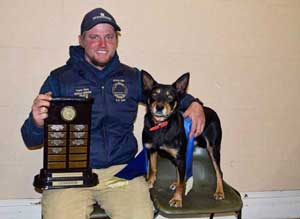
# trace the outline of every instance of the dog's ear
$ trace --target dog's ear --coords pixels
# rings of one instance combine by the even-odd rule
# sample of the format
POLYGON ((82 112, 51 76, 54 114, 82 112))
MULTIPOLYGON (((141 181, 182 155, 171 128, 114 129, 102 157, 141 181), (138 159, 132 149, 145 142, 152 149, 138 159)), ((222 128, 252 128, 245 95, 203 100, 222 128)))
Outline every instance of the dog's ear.
POLYGON ((176 88, 176 90, 179 95, 183 95, 186 91, 189 83, 190 74, 188 73, 186 73, 184 74, 175 81, 172 85, 172 86, 176 88))
POLYGON ((157 83, 149 73, 143 70, 141 70, 142 77, 143 89, 145 91, 151 91, 155 84, 157 84, 157 83))

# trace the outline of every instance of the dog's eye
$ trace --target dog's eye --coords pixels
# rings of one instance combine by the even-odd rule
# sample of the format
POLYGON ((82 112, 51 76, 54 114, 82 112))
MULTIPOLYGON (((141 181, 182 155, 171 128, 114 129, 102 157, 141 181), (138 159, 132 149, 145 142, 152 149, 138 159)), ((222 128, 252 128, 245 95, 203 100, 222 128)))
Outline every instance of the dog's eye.
POLYGON ((174 96, 170 95, 167 96, 168 100, 169 101, 173 101, 174 100, 174 96))
POLYGON ((158 95, 158 93, 157 92, 153 92, 152 94, 152 98, 156 98, 158 95))

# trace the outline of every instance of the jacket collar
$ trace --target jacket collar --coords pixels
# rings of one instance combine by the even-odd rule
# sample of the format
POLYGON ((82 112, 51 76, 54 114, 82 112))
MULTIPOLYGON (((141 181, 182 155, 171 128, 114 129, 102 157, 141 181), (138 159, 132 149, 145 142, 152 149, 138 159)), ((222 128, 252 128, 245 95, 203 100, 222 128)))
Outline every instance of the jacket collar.
POLYGON ((80 46, 70 46, 69 51, 70 57, 68 61, 67 60, 67 65, 69 65, 73 66, 73 68, 77 69, 80 74, 87 79, 94 82, 99 82, 99 80, 103 80, 114 72, 120 64, 119 57, 117 53, 117 51, 114 56, 105 67, 103 70, 100 70, 95 67, 89 63, 85 60, 84 49, 80 46))

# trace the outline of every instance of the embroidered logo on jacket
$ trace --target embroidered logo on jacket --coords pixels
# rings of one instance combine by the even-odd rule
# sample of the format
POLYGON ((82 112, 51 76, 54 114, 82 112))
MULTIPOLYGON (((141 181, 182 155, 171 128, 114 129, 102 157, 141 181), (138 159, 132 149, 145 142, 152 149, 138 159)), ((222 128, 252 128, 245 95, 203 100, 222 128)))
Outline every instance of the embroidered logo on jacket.
POLYGON ((116 99, 115 98, 116 102, 122 102, 126 101, 126 97, 128 93, 128 89, 126 85, 125 84, 125 80, 119 79, 114 79, 113 82, 112 89, 112 93, 116 99))
POLYGON ((89 98, 91 93, 93 92, 89 89, 91 88, 75 88, 74 93, 73 92, 74 96, 84 97, 85 98, 89 98))

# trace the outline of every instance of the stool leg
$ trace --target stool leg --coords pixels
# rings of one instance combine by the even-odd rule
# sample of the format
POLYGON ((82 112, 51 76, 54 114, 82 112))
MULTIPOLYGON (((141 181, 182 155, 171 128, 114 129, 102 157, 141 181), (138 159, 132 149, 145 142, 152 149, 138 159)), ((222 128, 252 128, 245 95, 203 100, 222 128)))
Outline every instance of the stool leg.
POLYGON ((159 210, 155 209, 154 212, 154 217, 153 218, 155 219, 159 214, 159 210))
POLYGON ((214 213, 211 213, 210 218, 211 219, 213 219, 214 215, 214 213))

